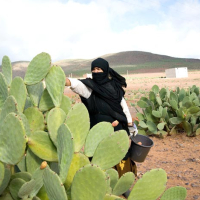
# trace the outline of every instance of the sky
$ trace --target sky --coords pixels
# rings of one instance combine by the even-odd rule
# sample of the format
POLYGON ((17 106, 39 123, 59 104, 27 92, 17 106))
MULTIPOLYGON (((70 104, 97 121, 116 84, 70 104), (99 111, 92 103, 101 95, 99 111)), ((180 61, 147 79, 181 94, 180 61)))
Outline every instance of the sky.
POLYGON ((38 54, 42 52, 49 53, 53 61, 57 61, 65 59, 92 59, 106 54, 127 51, 142 51, 182 58, 196 58, 200 59, 200 0, 0 0, 0 65, 4 55, 8 56, 12 62, 19 61, 30 61, 38 54))

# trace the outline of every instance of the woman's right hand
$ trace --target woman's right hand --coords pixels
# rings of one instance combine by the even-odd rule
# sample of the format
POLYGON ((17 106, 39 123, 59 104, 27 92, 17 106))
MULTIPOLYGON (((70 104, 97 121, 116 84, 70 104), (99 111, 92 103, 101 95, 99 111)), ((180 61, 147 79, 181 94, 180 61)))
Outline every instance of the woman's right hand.
POLYGON ((119 121, 118 120, 114 120, 116 121, 112 122, 112 126, 115 127, 119 124, 119 121))
POLYGON ((69 79, 67 78, 66 77, 65 86, 71 86, 71 83, 69 79))

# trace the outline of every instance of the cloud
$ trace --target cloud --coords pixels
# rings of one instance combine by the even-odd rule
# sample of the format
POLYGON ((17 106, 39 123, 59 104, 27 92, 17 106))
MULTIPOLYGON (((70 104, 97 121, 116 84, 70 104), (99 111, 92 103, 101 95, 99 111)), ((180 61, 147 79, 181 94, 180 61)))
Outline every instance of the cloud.
POLYGON ((42 1, 36 0, 8 0, 6 1, 0 0, 0 5, 1 9, 0 16, 0 59, 4 55, 8 55, 12 61, 25 60, 30 60, 36 55, 41 52, 45 52, 49 53, 54 61, 62 59, 75 58, 92 58, 110 53, 133 50, 138 50, 178 57, 191 57, 200 58, 198 51, 198 47, 200 44, 200 14, 200 3, 196 0, 181 0, 172 2, 168 0, 145 0, 141 1, 137 0, 107 0, 83 1, 46 0, 42 1))

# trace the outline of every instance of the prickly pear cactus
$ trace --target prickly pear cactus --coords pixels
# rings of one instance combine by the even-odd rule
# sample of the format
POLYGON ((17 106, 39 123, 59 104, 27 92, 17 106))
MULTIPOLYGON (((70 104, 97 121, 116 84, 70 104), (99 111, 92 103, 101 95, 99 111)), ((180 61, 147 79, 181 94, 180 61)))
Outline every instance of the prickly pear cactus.
POLYGON ((20 77, 15 77, 11 83, 11 85, 9 93, 10 95, 14 96, 14 97, 16 100, 18 104, 18 110, 21 112, 23 112, 25 105, 27 94, 27 90, 22 78, 20 77))
MULTIPOLYGON (((12 68, 8 57, 4 57, 6 64, 3 63, 3 74, 0 72, 0 195, 2 200, 19 200, 17 199, 32 200, 89 200, 120 200, 121 198, 117 196, 126 191, 130 188, 134 180, 134 175, 130 172, 123 175, 120 179, 117 171, 111 168, 115 165, 119 163, 127 153, 129 146, 129 140, 126 131, 122 130, 115 132, 111 124, 106 122, 99 123, 90 130, 90 121, 88 112, 83 103, 75 104, 72 108, 72 101, 63 94, 65 85, 65 75, 61 67, 55 66, 51 66, 51 59, 48 53, 41 53, 33 58, 28 67, 24 80, 18 77, 12 80, 12 68)), ((177 116, 184 120, 185 128, 187 130, 189 121, 191 125, 191 135, 199 133, 200 126, 196 125, 199 112, 200 103, 198 98, 199 92, 199 88, 193 87, 186 93, 182 90, 177 90, 182 96, 172 93, 167 89, 163 89, 159 90, 158 86, 154 86, 153 91, 149 93, 150 100, 143 96, 138 104, 144 108, 144 114, 137 113, 137 117, 141 120, 140 124, 144 129, 139 131, 156 132, 157 127, 160 133, 163 132, 169 133, 169 128, 167 124, 172 117, 172 113, 169 109, 175 109, 173 112, 177 111, 177 116), (179 105, 185 105, 183 109, 176 110, 179 105), (166 99, 171 100, 166 103, 166 99), (193 114, 197 115, 191 118, 193 114)), ((166 182, 166 175, 164 170, 158 169, 146 173, 134 186, 128 200, 137 199, 154 200, 164 191, 166 182)), ((178 188, 172 190, 166 191, 162 198, 171 198, 170 194, 176 195, 178 188)))
POLYGON ((56 146, 57 146, 57 136, 58 132, 57 134, 58 128, 59 128, 61 124, 63 124, 66 118, 66 114, 65 113, 62 109, 58 108, 55 108, 51 109, 51 110, 48 115, 47 124, 48 129, 50 137, 51 137, 51 139, 56 146))
POLYGON ((132 185, 135 179, 135 175, 131 172, 126 172, 128 173, 123 174, 118 181, 115 186, 113 190, 113 194, 118 196, 124 193, 131 188, 132 185))
POLYGON ((27 172, 18 172, 16 173, 11 176, 11 180, 16 179, 14 178, 19 178, 25 181, 26 181, 26 182, 31 180, 31 174, 27 172))
POLYGON ((109 175, 110 181, 110 186, 113 190, 119 178, 119 174, 118 173, 115 169, 111 168, 107 170, 106 169, 106 173, 109 175))
POLYGON ((141 200, 154 200, 158 198, 164 191, 166 187, 167 178, 167 174, 166 173, 163 169, 154 169, 150 171, 145 173, 142 178, 138 180, 136 184, 134 186, 128 198, 128 200, 136 199, 141 200))
POLYGON ((17 164, 22 158, 24 154, 26 146, 27 139, 26 138, 25 131, 22 120, 14 113, 9 113, 4 120, 2 125, 1 126, 0 139, 1 137, 0 144, 0 160, 5 163, 13 165, 17 164))
POLYGON ((43 178, 44 184, 45 189, 49 198, 49 200, 55 200, 57 199, 68 200, 67 195, 65 191, 64 185, 62 183, 58 175, 54 172, 48 167, 47 166, 44 170, 43 178))
POLYGON ((174 199, 179 200, 185 200, 187 195, 187 191, 186 188, 179 186, 175 186, 177 187, 172 187, 165 191, 160 200, 176 200, 174 199))
POLYGON ((4 75, 0 72, 0 108, 2 108, 2 106, 8 95, 8 90, 6 82, 4 75))
POLYGON ((85 140, 89 131, 90 125, 89 115, 87 110, 85 106, 81 103, 77 103, 79 104, 75 104, 70 110, 66 118, 66 122, 65 122, 68 126, 72 134, 74 143, 74 151, 78 153, 83 146, 85 142, 85 140))
POLYGON ((12 112, 17 113, 18 109, 17 103, 16 99, 12 96, 8 96, 3 105, 0 115, 0 124, 4 123, 3 122, 3 121, 8 114, 12 112))
POLYGON ((23 184, 27 183, 22 179, 18 178, 16 178, 12 180, 9 186, 9 190, 11 194, 11 196, 12 196, 14 200, 18 200, 19 198, 18 193, 23 184))
POLYGON ((57 163, 58 159, 57 152, 56 148, 52 142, 47 132, 41 131, 37 131, 33 133, 32 133, 28 140, 28 146, 34 154, 38 156, 39 158, 52 162, 56 161, 57 163))
MULTIPOLYGON (((6 168, 4 170, 4 174, 2 175, 3 179, 1 182, 0 189, 0 196, 2 194, 8 185, 10 180, 11 174, 11 173, 10 169, 6 168)), ((2 171, 3 173, 3 170, 2 171)))
POLYGON ((35 106, 35 107, 39 105, 40 100, 44 90, 44 87, 43 82, 39 82, 39 83, 32 85, 27 85, 26 88, 27 86, 27 91, 30 97, 31 103, 32 101, 33 106, 35 106))
POLYGON ((12 79, 12 67, 11 62, 8 56, 4 56, 2 60, 2 72, 6 80, 7 85, 10 86, 12 79))
POLYGON ((62 124, 58 130, 57 140, 58 142, 57 152, 58 152, 59 171, 60 173, 59 175, 62 182, 64 183, 67 177, 68 172, 73 156, 74 152, 73 139, 70 131, 67 125, 66 124, 62 124))
POLYGON ((26 153, 25 162, 26 166, 27 170, 26 168, 27 172, 29 172, 31 174, 33 174, 38 167, 39 167, 43 160, 37 156, 28 148, 26 153))
POLYGON ((91 128, 87 136, 85 144, 84 152, 86 156, 91 157, 93 156, 96 149, 98 145, 104 138, 108 136, 112 133, 114 132, 114 128, 112 127, 111 123, 105 122, 101 122, 95 125, 95 126, 91 128))
POLYGON ((18 196, 22 198, 29 197, 34 198, 32 197, 36 196, 40 189, 42 188, 43 184, 43 177, 44 169, 41 169, 41 165, 40 167, 36 169, 31 178, 31 179, 24 184, 23 184, 18 193, 18 196))
POLYGON ((67 176, 67 177, 64 184, 66 189, 69 190, 71 186, 73 179, 77 171, 84 166, 90 163, 89 159, 83 154, 81 153, 74 153, 71 163, 67 176))
POLYGON ((24 113, 28 120, 30 127, 30 129, 32 133, 36 131, 43 130, 44 130, 45 127, 44 122, 44 117, 41 111, 36 107, 29 107, 31 108, 27 108, 24 112, 24 113))
POLYGON ((114 166, 120 162, 125 156, 128 150, 129 146, 129 139, 127 134, 126 131, 122 130, 118 131, 117 131, 112 134, 111 134, 101 141, 97 147, 92 160, 92 163, 97 165, 101 167, 103 169, 108 169, 114 166))
POLYGON ((95 200, 102 200, 106 194, 107 185, 106 184, 106 176, 105 172, 98 167, 99 166, 89 164, 85 166, 78 171, 74 177, 72 185, 71 192, 72 199, 81 200, 86 200, 90 199, 95 200), (82 187, 79 186, 82 185, 82 187))
POLYGON ((0 163, 0 187, 2 183, 4 178, 5 168, 4 164, 1 162, 0 163))
POLYGON ((71 108, 72 104, 72 102, 69 97, 68 97, 63 94, 61 103, 60 107, 66 114, 67 115, 71 108))
POLYGON ((47 89, 45 88, 41 97, 39 104, 39 109, 42 111, 47 111, 53 108, 54 106, 53 102, 49 94, 47 89))
POLYGON ((52 66, 52 67, 49 72, 45 78, 46 86, 50 96, 55 106, 56 107, 60 107, 63 95, 65 84, 65 76, 64 72, 61 67, 57 66, 52 66))
POLYGON ((37 55, 31 60, 31 61, 28 66, 27 71, 24 78, 24 83, 28 85, 32 85, 37 83, 44 79, 47 74, 49 71, 51 67, 51 58, 49 54, 45 53, 41 53, 37 55))

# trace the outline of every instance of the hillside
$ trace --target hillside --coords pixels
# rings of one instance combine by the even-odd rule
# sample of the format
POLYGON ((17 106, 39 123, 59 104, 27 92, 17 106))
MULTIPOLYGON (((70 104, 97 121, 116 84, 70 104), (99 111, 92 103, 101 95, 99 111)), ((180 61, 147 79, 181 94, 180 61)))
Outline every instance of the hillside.
MULTIPOLYGON (((198 59, 182 58, 178 58, 162 55, 145 52, 139 51, 125 51, 127 52, 122 52, 98 56, 104 58, 109 62, 110 66, 117 71, 122 74, 126 74, 128 69, 128 73, 139 73, 164 72, 165 69, 177 67, 188 67, 189 72, 191 70, 200 69, 200 60, 198 59)), ((53 63, 54 65, 58 65, 62 67, 65 72, 66 76, 70 76, 72 74, 73 77, 81 76, 86 73, 90 73, 90 67, 91 63, 95 58, 90 59, 67 59, 58 61, 53 63)), ((18 76, 24 77, 25 72, 29 62, 25 61, 21 61, 12 63, 14 71, 13 77, 18 76)))

